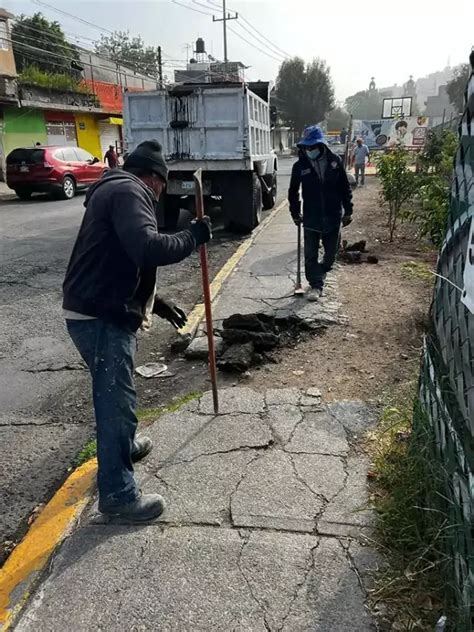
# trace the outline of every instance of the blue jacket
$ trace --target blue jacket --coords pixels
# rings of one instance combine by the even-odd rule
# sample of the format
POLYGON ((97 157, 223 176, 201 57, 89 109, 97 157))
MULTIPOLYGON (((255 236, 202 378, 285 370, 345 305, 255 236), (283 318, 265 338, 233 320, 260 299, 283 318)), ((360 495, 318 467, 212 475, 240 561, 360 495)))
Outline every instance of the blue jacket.
POLYGON ((301 213, 300 186, 302 190, 303 206, 303 223, 304 227, 323 233, 330 232, 338 227, 343 216, 352 216, 353 209, 351 188, 341 159, 327 148, 327 166, 323 182, 320 179, 304 152, 300 150, 298 161, 293 165, 288 195, 290 211, 293 217, 297 216, 301 213))

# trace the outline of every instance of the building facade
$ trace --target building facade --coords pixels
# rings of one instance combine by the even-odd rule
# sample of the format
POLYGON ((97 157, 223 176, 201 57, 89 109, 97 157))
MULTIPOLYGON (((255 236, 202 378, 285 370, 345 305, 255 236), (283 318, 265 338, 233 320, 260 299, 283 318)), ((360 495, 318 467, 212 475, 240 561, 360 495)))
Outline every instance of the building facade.
POLYGON ((68 145, 80 147, 102 160, 110 144, 120 149, 122 142, 123 91, 140 91, 157 89, 156 80, 139 74, 130 69, 87 50, 79 50, 82 79, 75 89, 69 90, 51 89, 30 84, 17 75, 14 56, 11 44, 11 21, 14 16, 0 8, 0 179, 4 177, 6 156, 15 148, 32 146, 38 143, 45 145, 68 145))

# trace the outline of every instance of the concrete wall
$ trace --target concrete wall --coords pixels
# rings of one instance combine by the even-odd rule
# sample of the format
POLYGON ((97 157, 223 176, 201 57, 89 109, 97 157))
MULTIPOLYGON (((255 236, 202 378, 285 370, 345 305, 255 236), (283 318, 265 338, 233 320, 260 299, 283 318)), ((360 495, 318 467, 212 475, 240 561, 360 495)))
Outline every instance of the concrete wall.
POLYGON ((3 111, 4 125, 4 135, 3 142, 5 155, 17 147, 26 147, 33 146, 37 141, 47 145, 47 138, 45 122, 43 112, 26 108, 5 107, 3 111))
POLYGON ((118 85, 124 87, 128 87, 146 90, 152 90, 156 89, 156 81, 140 74, 136 73, 131 69, 98 56, 92 52, 81 50, 79 54, 80 60, 84 67, 83 75, 86 80, 91 81, 100 81, 118 85))
POLYGON ((78 146, 89 152, 94 156, 102 160, 102 151, 100 141, 100 137, 97 117, 85 114, 75 114, 76 130, 78 146))

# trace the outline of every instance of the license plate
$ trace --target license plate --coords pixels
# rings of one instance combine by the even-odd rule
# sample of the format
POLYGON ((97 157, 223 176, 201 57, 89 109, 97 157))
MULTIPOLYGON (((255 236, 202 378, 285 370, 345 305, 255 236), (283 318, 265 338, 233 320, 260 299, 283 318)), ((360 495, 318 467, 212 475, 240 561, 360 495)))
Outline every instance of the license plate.
POLYGON ((20 172, 29 172, 29 167, 27 166, 20 166, 20 172))
POLYGON ((195 187, 194 182, 190 181, 183 181, 182 180, 181 185, 184 190, 193 191, 195 187))

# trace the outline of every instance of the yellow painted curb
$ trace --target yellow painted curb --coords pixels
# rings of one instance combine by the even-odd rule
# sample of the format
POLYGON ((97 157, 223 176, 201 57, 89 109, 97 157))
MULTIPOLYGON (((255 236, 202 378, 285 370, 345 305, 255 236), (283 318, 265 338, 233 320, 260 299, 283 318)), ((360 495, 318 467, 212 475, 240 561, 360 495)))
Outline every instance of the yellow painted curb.
MULTIPOLYGON (((45 507, 29 529, 24 538, 11 554, 0 571, 0 632, 7 632, 11 627, 16 617, 30 596, 41 573, 56 548, 68 535, 91 497, 94 487, 97 470, 97 459, 91 459, 73 472, 45 507)), ((264 221, 252 235, 242 243, 234 254, 217 273, 211 285, 211 297, 215 301, 226 280, 252 245, 256 237, 271 221, 276 214, 287 202, 283 201, 264 221)), ((204 304, 198 303, 193 309, 188 317, 188 323, 181 333, 189 333, 193 335, 204 317, 204 304)))
MULTIPOLYGON (((213 280, 210 287, 211 298, 214 302, 220 292, 224 283, 233 271, 254 242, 259 233, 269 224, 277 213, 288 203, 285 199, 272 211, 252 234, 251 236, 242 243, 236 251, 223 266, 216 275, 213 280)), ((203 303, 197 303, 188 316, 188 321, 186 325, 180 332, 183 336, 189 334, 193 336, 203 319, 205 313, 205 309, 203 303)))
POLYGON ((24 538, 11 554, 0 571, 0 632, 9 630, 16 616, 30 595, 35 583, 58 544, 66 537, 89 500, 94 485, 97 468, 96 459, 92 459, 81 466, 72 473, 35 520, 24 538))

